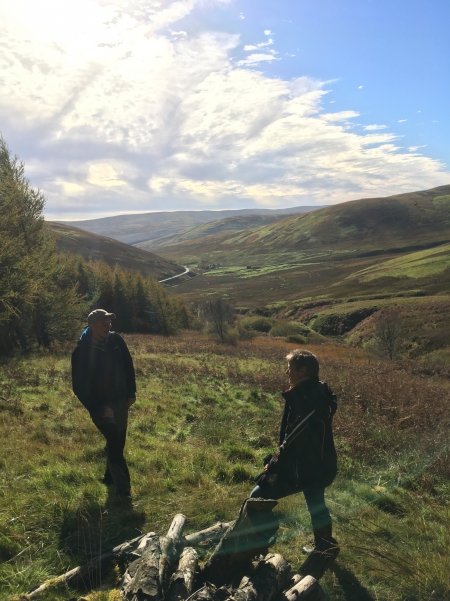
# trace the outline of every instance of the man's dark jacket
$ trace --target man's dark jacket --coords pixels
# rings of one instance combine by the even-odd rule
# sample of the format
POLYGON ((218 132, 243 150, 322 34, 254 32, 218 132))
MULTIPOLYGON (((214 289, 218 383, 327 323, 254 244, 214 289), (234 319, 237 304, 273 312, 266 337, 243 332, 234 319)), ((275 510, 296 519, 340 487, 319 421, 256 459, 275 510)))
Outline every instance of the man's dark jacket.
POLYGON ((122 337, 114 332, 110 332, 102 345, 91 344, 91 336, 90 329, 86 328, 72 354, 72 387, 75 394, 81 402, 93 416, 101 411, 104 406, 117 404, 135 397, 136 392, 135 373, 132 359, 126 344, 122 337))
POLYGON ((278 475, 278 485, 294 492, 311 488, 323 488, 331 484, 337 474, 337 460, 332 431, 332 419, 337 407, 336 398, 326 383, 321 382, 316 378, 303 381, 293 388, 283 393, 285 405, 280 428, 279 442, 281 451, 273 466, 274 470, 278 475), (297 424, 307 416, 313 411, 313 415, 308 418, 291 444, 286 444, 290 434, 297 424))

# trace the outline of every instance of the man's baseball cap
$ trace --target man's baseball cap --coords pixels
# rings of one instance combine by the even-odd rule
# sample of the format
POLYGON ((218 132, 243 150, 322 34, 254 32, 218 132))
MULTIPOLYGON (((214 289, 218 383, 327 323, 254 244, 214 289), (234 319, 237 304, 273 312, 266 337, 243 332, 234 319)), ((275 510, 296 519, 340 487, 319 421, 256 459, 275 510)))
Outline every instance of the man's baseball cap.
POLYGON ((107 312, 106 310, 102 309, 96 309, 89 313, 87 320, 88 325, 91 325, 100 321, 101 321, 112 318, 113 320, 117 316, 113 313, 107 312))

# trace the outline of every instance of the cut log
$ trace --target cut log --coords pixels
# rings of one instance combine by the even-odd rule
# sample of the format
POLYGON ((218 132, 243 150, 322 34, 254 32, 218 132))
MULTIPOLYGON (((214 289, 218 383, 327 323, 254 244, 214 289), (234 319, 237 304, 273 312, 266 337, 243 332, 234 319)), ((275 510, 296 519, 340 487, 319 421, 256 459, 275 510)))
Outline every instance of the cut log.
POLYGON ((291 568, 287 561, 279 554, 269 554, 263 560, 258 562, 255 569, 251 575, 244 576, 239 585, 230 598, 236 601, 271 601, 279 596, 280 593, 289 585, 291 578, 291 568))
POLYGON ((326 597, 318 581, 314 577, 309 575, 302 578, 296 574, 295 579, 299 581, 294 586, 283 593, 282 598, 283 601, 295 601, 299 600, 316 601, 325 601, 326 597))
POLYGON ((157 535, 148 541, 144 552, 141 556, 130 564, 124 575, 122 583, 122 592, 125 599, 132 601, 158 601, 162 598, 159 574, 160 552, 159 537, 157 535))
POLYGON ((226 530, 228 530, 230 526, 234 525, 234 521, 230 522, 218 522, 212 526, 203 530, 193 533, 189 534, 185 536, 185 542, 186 546, 194 547, 205 542, 215 542, 221 539, 226 530))
POLYGON ((273 508, 277 505, 277 501, 271 500, 249 498, 242 505, 238 519, 225 533, 205 565, 203 572, 204 579, 217 585, 238 583, 242 577, 250 568, 252 559, 258 555, 265 555, 270 544, 278 528, 278 523, 272 512, 273 508))
POLYGON ((182 547, 183 533, 183 529, 187 518, 182 514, 177 514, 174 518, 165 537, 160 537, 160 544, 161 554, 159 564, 159 577, 162 589, 165 593, 168 587, 170 575, 178 560, 182 547))
POLYGON ((182 552, 176 572, 172 575, 166 599, 168 601, 180 601, 186 599, 192 592, 196 573, 198 565, 198 553, 191 547, 186 547, 182 552))
POLYGON ((82 566, 78 566, 61 575, 50 579, 43 583, 37 588, 29 593, 21 596, 25 600, 31 600, 36 598, 49 589, 64 584, 68 586, 78 586, 82 583, 96 581, 97 575, 103 571, 106 567, 116 561, 120 560, 129 554, 134 553, 140 543, 147 535, 143 535, 120 544, 115 547, 109 552, 103 554, 93 560, 82 566))

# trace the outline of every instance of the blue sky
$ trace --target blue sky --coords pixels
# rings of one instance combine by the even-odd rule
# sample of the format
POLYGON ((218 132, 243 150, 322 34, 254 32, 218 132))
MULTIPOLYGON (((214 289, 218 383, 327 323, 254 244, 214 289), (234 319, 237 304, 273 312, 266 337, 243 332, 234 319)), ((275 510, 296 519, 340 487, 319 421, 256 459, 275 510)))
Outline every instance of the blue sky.
POLYGON ((24 161, 30 182, 41 189, 47 198, 45 213, 48 219, 80 219, 122 213, 161 210, 278 207, 336 203, 358 198, 396 194, 450 183, 449 121, 448 117, 450 57, 449 35, 450 3, 446 0, 258 0, 67 0, 63 3, 52 0, 3 0, 0 7, 0 130, 12 152, 24 161))

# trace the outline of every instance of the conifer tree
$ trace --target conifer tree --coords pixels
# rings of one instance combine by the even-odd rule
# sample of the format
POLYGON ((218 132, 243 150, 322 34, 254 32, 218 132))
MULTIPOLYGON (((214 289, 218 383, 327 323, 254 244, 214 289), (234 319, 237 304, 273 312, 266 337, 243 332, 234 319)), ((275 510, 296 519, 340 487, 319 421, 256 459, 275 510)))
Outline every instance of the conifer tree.
POLYGON ((8 353, 19 347, 26 349, 36 344, 49 346, 53 340, 64 337, 74 329, 74 320, 82 309, 75 291, 71 288, 65 288, 59 279, 61 264, 54 245, 45 227, 42 213, 45 200, 40 192, 32 188, 25 177, 23 164, 11 155, 4 140, 0 138, 0 354, 8 353))

